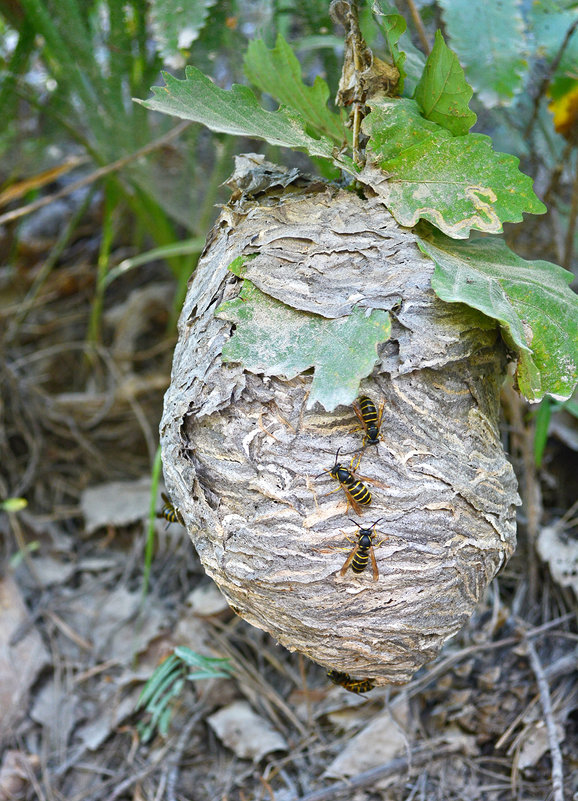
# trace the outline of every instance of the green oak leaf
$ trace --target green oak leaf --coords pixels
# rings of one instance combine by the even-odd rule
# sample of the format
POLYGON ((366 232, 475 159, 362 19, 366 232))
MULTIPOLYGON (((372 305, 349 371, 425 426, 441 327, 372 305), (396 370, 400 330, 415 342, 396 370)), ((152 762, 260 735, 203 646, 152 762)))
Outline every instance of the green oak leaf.
POLYGON ((244 72, 249 81, 255 86, 272 97, 281 104, 297 111, 317 135, 324 135, 340 146, 346 141, 346 131, 339 114, 332 112, 327 105, 330 92, 326 81, 317 76, 312 87, 306 86, 302 79, 300 63, 290 47, 281 34, 278 34, 275 47, 269 50, 261 39, 255 39, 250 42, 244 60, 244 72))
POLYGON ((445 43, 441 31, 436 31, 434 46, 427 59, 423 75, 415 91, 414 96, 425 118, 437 123, 448 130, 454 135, 465 135, 476 122, 476 114, 470 110, 468 105, 473 93, 472 89, 466 81, 464 73, 455 54, 445 43))
POLYGON ((488 108, 500 105, 508 105, 523 88, 524 76, 527 70, 527 46, 520 0, 487 0, 473 3, 469 0, 440 0, 446 34, 466 73, 469 82, 476 90, 476 98, 488 108))
POLYGON ((389 339, 391 328, 389 313, 374 309, 370 314, 364 309, 355 308, 349 316, 335 319, 328 319, 314 314, 298 311, 263 293, 248 280, 244 280, 239 297, 221 304, 216 312, 217 316, 236 324, 236 330, 223 348, 222 359, 226 362, 240 362, 249 372, 280 376, 290 379, 313 367, 314 373, 308 404, 309 409, 317 400, 329 412, 341 404, 346 405, 353 403, 358 394, 360 380, 371 373, 378 357, 376 345, 389 339))
POLYGON ((539 401, 546 393, 562 400, 571 397, 578 379, 578 296, 568 286, 574 275, 557 265, 543 260, 526 261, 510 250, 502 240, 493 238, 477 238, 467 242, 456 242, 433 229, 428 239, 418 239, 419 248, 437 264, 432 279, 432 286, 437 295, 446 302, 460 302, 479 310, 500 323, 506 342, 518 352, 518 383, 520 390, 529 401, 539 401))
POLYGON ((411 227, 421 218, 428 220, 449 236, 458 239, 467 238, 472 228, 491 233, 501 233, 503 222, 520 222, 523 212, 544 213, 546 208, 533 192, 532 179, 518 170, 519 160, 513 156, 493 151, 490 137, 480 134, 454 136, 444 128, 422 117, 414 99, 380 99, 363 122, 363 130, 370 137, 367 146, 368 166, 358 179, 373 187, 400 225, 411 227))
POLYGON ((234 84, 231 90, 225 90, 217 86, 199 70, 191 66, 186 66, 185 79, 180 80, 164 72, 165 87, 151 87, 154 97, 146 101, 136 100, 147 108, 203 124, 211 130, 224 133, 261 139, 278 146, 304 150, 311 155, 332 158, 334 144, 324 136, 315 139, 306 132, 306 124, 297 112, 284 108, 271 112, 262 109, 250 88, 234 84))

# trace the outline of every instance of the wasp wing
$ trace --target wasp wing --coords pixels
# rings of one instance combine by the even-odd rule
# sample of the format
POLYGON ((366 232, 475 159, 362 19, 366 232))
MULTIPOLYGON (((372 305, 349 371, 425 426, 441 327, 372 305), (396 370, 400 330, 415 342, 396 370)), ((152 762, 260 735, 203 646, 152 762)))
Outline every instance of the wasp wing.
POLYGON ((383 489, 389 488, 389 485, 386 485, 379 481, 366 476, 364 476, 356 473, 355 478, 362 481, 366 481, 370 483, 379 488, 385 488, 383 489))
POLYGON ((349 555, 341 569, 340 574, 342 576, 344 575, 351 564, 357 553, 359 546, 356 546, 349 555))
POLYGON ((351 505, 357 515, 361 517, 362 511, 362 506, 358 502, 351 494, 350 492, 345 486, 341 485, 346 495, 348 503, 351 505))
POLYGON ((373 546, 370 549, 370 556, 372 565, 373 577, 373 581, 377 581, 379 577, 379 573, 373 546))

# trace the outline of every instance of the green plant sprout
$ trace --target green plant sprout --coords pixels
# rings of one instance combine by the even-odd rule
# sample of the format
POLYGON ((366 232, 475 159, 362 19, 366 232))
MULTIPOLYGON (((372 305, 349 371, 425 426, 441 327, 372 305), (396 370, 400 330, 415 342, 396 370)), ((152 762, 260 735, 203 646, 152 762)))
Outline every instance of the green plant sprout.
POLYGON ((187 682, 195 682, 203 679, 230 678, 233 673, 233 669, 228 658, 205 657, 183 646, 178 646, 156 669, 145 685, 136 705, 136 710, 140 710, 150 716, 148 720, 139 722, 137 729, 142 742, 147 743, 157 731, 163 738, 167 735, 173 711, 171 702, 181 694, 187 682))
POLYGON ((552 413, 561 410, 565 410, 578 420, 578 401, 571 399, 565 402, 555 401, 549 397, 545 397, 533 413, 534 421, 534 461, 537 468, 541 467, 543 456, 547 441, 552 413))

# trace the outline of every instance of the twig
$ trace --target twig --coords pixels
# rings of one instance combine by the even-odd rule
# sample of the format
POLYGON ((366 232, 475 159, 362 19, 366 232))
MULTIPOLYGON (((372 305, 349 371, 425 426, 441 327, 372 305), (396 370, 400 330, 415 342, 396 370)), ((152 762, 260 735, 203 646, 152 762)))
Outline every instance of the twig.
POLYGON ((538 115, 540 100, 545 93, 552 76, 558 67, 570 39, 578 26, 578 20, 575 20, 569 28, 563 41, 555 57, 551 63, 547 72, 540 84, 538 92, 534 100, 534 105, 532 115, 526 126, 523 136, 527 139, 538 115))
POLYGON ((201 706, 185 725, 179 737, 175 748, 168 758, 162 772, 161 779, 161 784, 166 776, 166 795, 167 801, 176 801, 176 785, 179 773, 179 766, 184 751, 190 740, 190 736, 200 720, 207 711, 205 707, 201 706))
POLYGON ((562 266, 569 270, 571 269, 571 265, 574 245, 574 238, 578 215, 578 158, 576 161, 576 169, 574 179, 572 197, 567 229, 566 233, 564 251, 562 266))
POLYGON ((539 531, 542 514, 542 499, 541 490, 536 471, 534 452, 535 425, 533 421, 526 424, 524 419, 525 411, 524 401, 514 390, 510 385, 504 389, 502 396, 508 407, 512 429, 512 443, 511 452, 518 451, 522 462, 523 473, 520 477, 520 490, 527 519, 526 529, 529 543, 528 557, 528 592, 530 603, 535 603, 538 596, 538 570, 535 547, 539 531))
POLYGON ((17 311, 10 323, 5 339, 7 343, 12 342, 29 312, 32 308, 41 289, 44 285, 54 267, 60 258, 70 240, 72 235, 93 199, 94 186, 86 195, 83 201, 74 212, 59 236, 54 246, 35 277, 29 290, 23 300, 19 303, 17 311))
POLYGON ((89 642, 83 638, 76 632, 59 616, 53 611, 47 608, 44 612, 44 616, 49 620, 60 630, 62 634, 81 648, 89 653, 93 652, 94 646, 89 642))
POLYGON ((525 642, 531 666, 536 678, 543 712, 546 723, 549 747, 552 760, 552 784, 554 801, 564 801, 562 757, 553 714, 549 687, 541 664, 535 648, 532 642, 526 638, 525 642))
MULTIPOLYGON (((385 778, 406 773, 409 769, 410 763, 407 757, 400 757, 391 760, 383 765, 361 773, 347 781, 335 782, 330 786, 298 798, 294 798, 290 801, 333 801, 342 796, 352 796, 354 790, 365 787, 385 778)), ((454 743, 436 748, 430 748, 411 754, 411 768, 417 768, 422 766, 458 753, 463 750, 463 744, 454 743)))
POLYGON ((419 10, 418 9, 413 0, 406 0, 406 5, 407 5, 418 34, 423 49, 426 55, 429 55, 431 49, 419 10))
POLYGON ((131 787, 144 779, 156 770, 159 764, 166 754, 167 748, 165 747, 153 764, 149 764, 144 768, 136 773, 132 774, 118 785, 113 792, 106 796, 105 801, 114 801, 126 792, 131 787))
POLYGON ((297 730, 302 737, 307 736, 307 729, 295 714, 292 709, 264 678, 259 672, 248 660, 244 659, 240 652, 214 627, 213 641, 219 645, 220 650, 231 659, 234 665, 234 672, 243 693, 253 702, 258 698, 260 703, 276 726, 281 732, 285 728, 283 723, 276 714, 275 709, 279 710, 284 716, 297 730))
MULTIPOLYGON (((512 636, 501 640, 465 647, 458 652, 450 655, 434 665, 425 676, 415 679, 403 688, 410 698, 420 692, 438 677, 442 675, 454 665, 475 653, 502 648, 511 645, 516 645, 520 643, 520 636, 512 636)), ((572 611, 560 617, 550 621, 525 633, 525 638, 536 637, 562 623, 576 617, 572 611)))
POLYGON ((44 197, 25 206, 15 209, 0 216, 0 225, 16 220, 76 191, 81 188, 92 183, 109 174, 119 170, 128 164, 157 149, 178 136, 191 124, 188 120, 172 128, 167 134, 156 139, 139 149, 111 163, 96 170, 87 176, 65 187, 52 195, 44 197))
POLYGON ((357 2, 350 2, 350 12, 348 16, 349 30, 347 36, 352 44, 352 50, 357 86, 353 106, 353 119, 352 123, 353 145, 353 159, 356 164, 361 165, 362 161, 360 154, 360 141, 361 122, 363 116, 359 85, 360 77, 364 67, 361 48, 365 45, 359 26, 357 2))

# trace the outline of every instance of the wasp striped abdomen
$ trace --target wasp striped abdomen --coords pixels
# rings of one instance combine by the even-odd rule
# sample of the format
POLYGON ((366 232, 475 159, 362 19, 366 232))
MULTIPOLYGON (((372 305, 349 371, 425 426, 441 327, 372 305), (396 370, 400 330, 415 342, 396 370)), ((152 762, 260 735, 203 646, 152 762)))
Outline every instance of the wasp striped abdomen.
POLYGON ((363 427, 365 432, 364 443, 365 446, 378 444, 380 439, 380 428, 383 411, 383 404, 379 413, 373 401, 368 396, 361 396, 354 405, 354 410, 363 427))
POLYGON ((372 564, 373 581, 377 581, 379 576, 378 568, 374 552, 374 548, 382 544, 389 537, 385 537, 381 542, 374 545, 374 539, 376 535, 375 528, 380 519, 372 524, 369 528, 363 528, 357 523, 358 527, 357 540, 352 540, 348 535, 344 535, 352 542, 355 542, 355 546, 342 567, 340 573, 343 576, 350 566, 354 573, 359 574, 363 572, 366 568, 370 559, 372 564))
POLYGON ((373 689, 375 685, 373 679, 354 679, 345 672, 330 670, 327 674, 328 678, 335 684, 341 686, 351 692, 358 694, 365 693, 373 689))
POLYGON ((367 505, 371 502, 372 498, 370 491, 351 471, 340 464, 336 464, 329 474, 334 478, 337 479, 348 496, 358 504, 367 505))
POLYGON ((161 492, 161 497, 164 503, 161 511, 156 514, 156 518, 164 518, 170 523, 177 523, 184 525, 183 519, 179 511, 172 503, 169 497, 163 492, 161 492))
MULTIPOLYGON (((338 457, 340 449, 338 449, 333 467, 324 471, 324 473, 328 473, 334 480, 338 481, 339 486, 336 491, 340 488, 344 491, 348 502, 353 508, 357 514, 361 514, 362 510, 362 506, 370 504, 372 499, 372 495, 366 485, 359 479, 363 479, 373 483, 377 486, 385 486, 374 480, 365 476, 356 477, 355 472, 362 457, 359 457, 355 466, 353 466, 353 458, 349 468, 338 462, 338 457)), ((317 478, 324 474, 322 472, 317 478)))
POLYGON ((372 546, 372 539, 371 535, 364 532, 359 538, 355 555, 351 563, 351 568, 353 572, 358 574, 362 572, 366 569, 369 559, 370 549, 372 546))

